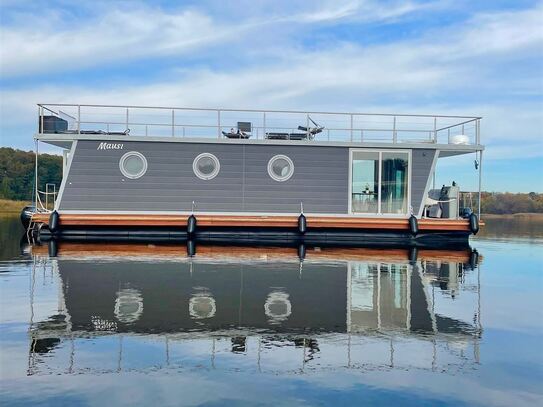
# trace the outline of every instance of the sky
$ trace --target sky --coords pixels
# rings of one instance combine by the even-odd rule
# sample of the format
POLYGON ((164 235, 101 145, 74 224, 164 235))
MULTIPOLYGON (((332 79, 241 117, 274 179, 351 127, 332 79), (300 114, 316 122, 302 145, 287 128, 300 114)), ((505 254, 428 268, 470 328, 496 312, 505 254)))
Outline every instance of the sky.
MULTIPOLYGON (((341 0, 321 1, 274 0, 266 1, 136 1, 0 0, 0 145, 32 150, 37 118, 36 103, 60 103, 138 105, 406 113, 482 116, 481 136, 486 148, 483 158, 483 189, 488 191, 543 192, 543 2, 518 0, 372 1, 341 0)), ((437 184, 458 182, 463 190, 477 190, 477 178, 472 155, 439 160, 437 184)))

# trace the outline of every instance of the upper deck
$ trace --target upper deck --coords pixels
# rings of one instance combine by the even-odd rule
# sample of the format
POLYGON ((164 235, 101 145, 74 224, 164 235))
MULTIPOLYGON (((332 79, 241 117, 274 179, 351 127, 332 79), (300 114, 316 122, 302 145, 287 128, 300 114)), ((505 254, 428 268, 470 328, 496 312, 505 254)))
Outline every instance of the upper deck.
POLYGON ((469 116, 397 114, 371 113, 237 109, 213 109, 169 107, 57 104, 38 104, 39 117, 36 138, 60 146, 67 146, 72 140, 79 139, 158 141, 183 141, 244 143, 334 145, 366 147, 399 145, 403 148, 437 148, 458 153, 478 151, 483 149, 480 138, 480 117, 469 116))

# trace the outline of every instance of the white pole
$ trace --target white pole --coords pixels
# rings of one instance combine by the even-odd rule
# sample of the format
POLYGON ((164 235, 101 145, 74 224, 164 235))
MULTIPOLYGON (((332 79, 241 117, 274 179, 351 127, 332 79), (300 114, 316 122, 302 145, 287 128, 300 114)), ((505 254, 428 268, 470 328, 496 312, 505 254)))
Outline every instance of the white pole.
POLYGON ((262 136, 264 140, 266 137, 266 112, 264 112, 263 115, 263 134, 262 136))
POLYGON ((174 112, 176 112, 172 109, 171 115, 172 129, 172 137, 175 137, 175 117, 174 112))
POLYGON ((221 138, 221 113, 219 109, 217 112, 217 120, 218 134, 217 132, 218 138, 221 138))
POLYGON ((350 136, 351 140, 350 140, 352 143, 353 139, 353 116, 351 113, 350 118, 350 136))
POLYGON ((36 148, 35 155, 35 204, 34 202, 36 211, 38 207, 38 156, 39 152, 38 150, 39 146, 38 145, 39 141, 37 138, 35 144, 36 148))
POLYGON ((482 179, 482 161, 483 151, 479 151, 479 173, 478 192, 478 216, 480 220, 481 214, 481 199, 482 179))

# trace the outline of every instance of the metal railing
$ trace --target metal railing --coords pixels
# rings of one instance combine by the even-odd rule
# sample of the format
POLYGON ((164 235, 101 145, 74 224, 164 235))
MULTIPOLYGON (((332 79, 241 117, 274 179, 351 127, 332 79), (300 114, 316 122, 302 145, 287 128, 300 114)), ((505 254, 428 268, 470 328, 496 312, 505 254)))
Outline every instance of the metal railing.
POLYGON ((318 141, 420 143, 459 144, 480 145, 480 117, 465 116, 367 113, 271 110, 239 109, 214 109, 138 106, 51 104, 38 104, 38 134, 54 133, 118 135, 205 138, 226 138, 231 131, 237 132, 239 122, 250 123, 251 131, 243 133, 252 139, 263 140, 270 139, 275 134, 284 135, 284 139, 292 138, 318 141), (59 128, 51 128, 49 120, 53 117, 61 119, 59 128), (323 128, 317 131, 317 125, 323 128))
POLYGON ((45 186, 45 191, 37 190, 37 196, 36 194, 37 199, 36 210, 39 212, 49 212, 54 210, 57 197, 58 193, 56 186, 56 184, 52 183, 47 183, 45 186))
POLYGON ((459 210, 462 210, 462 208, 470 208, 474 212, 480 216, 479 210, 480 204, 479 206, 480 200, 480 195, 478 191, 459 191, 459 210))

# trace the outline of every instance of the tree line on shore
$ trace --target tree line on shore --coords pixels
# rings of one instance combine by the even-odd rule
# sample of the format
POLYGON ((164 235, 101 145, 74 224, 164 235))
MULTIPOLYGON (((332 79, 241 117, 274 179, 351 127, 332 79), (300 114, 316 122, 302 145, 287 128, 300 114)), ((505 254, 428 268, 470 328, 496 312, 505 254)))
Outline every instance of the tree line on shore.
MULTIPOLYGON (((31 201, 34 182, 35 158, 34 152, 18 150, 12 148, 2 147, 0 151, 0 198, 5 199, 31 201)), ((543 194, 534 192, 526 193, 505 193, 483 192, 481 199, 481 213, 492 214, 538 213, 543 213, 543 194)), ((54 183, 59 188, 62 177, 62 156, 47 154, 40 154, 38 170, 39 190, 45 190, 46 183, 54 183)))
MULTIPOLYGON (((28 201, 32 199, 34 186, 35 168, 35 152, 18 150, 12 148, 2 147, 0 150, 0 198, 15 200, 21 200, 28 201)), ((56 185, 58 190, 62 177, 62 157, 57 155, 45 154, 39 154, 39 160, 38 173, 39 189, 44 191, 47 183, 52 183, 56 185)))
POLYGON ((534 192, 526 193, 495 193, 483 192, 481 196, 481 212, 485 214, 504 214, 527 213, 543 213, 543 194, 534 192))

